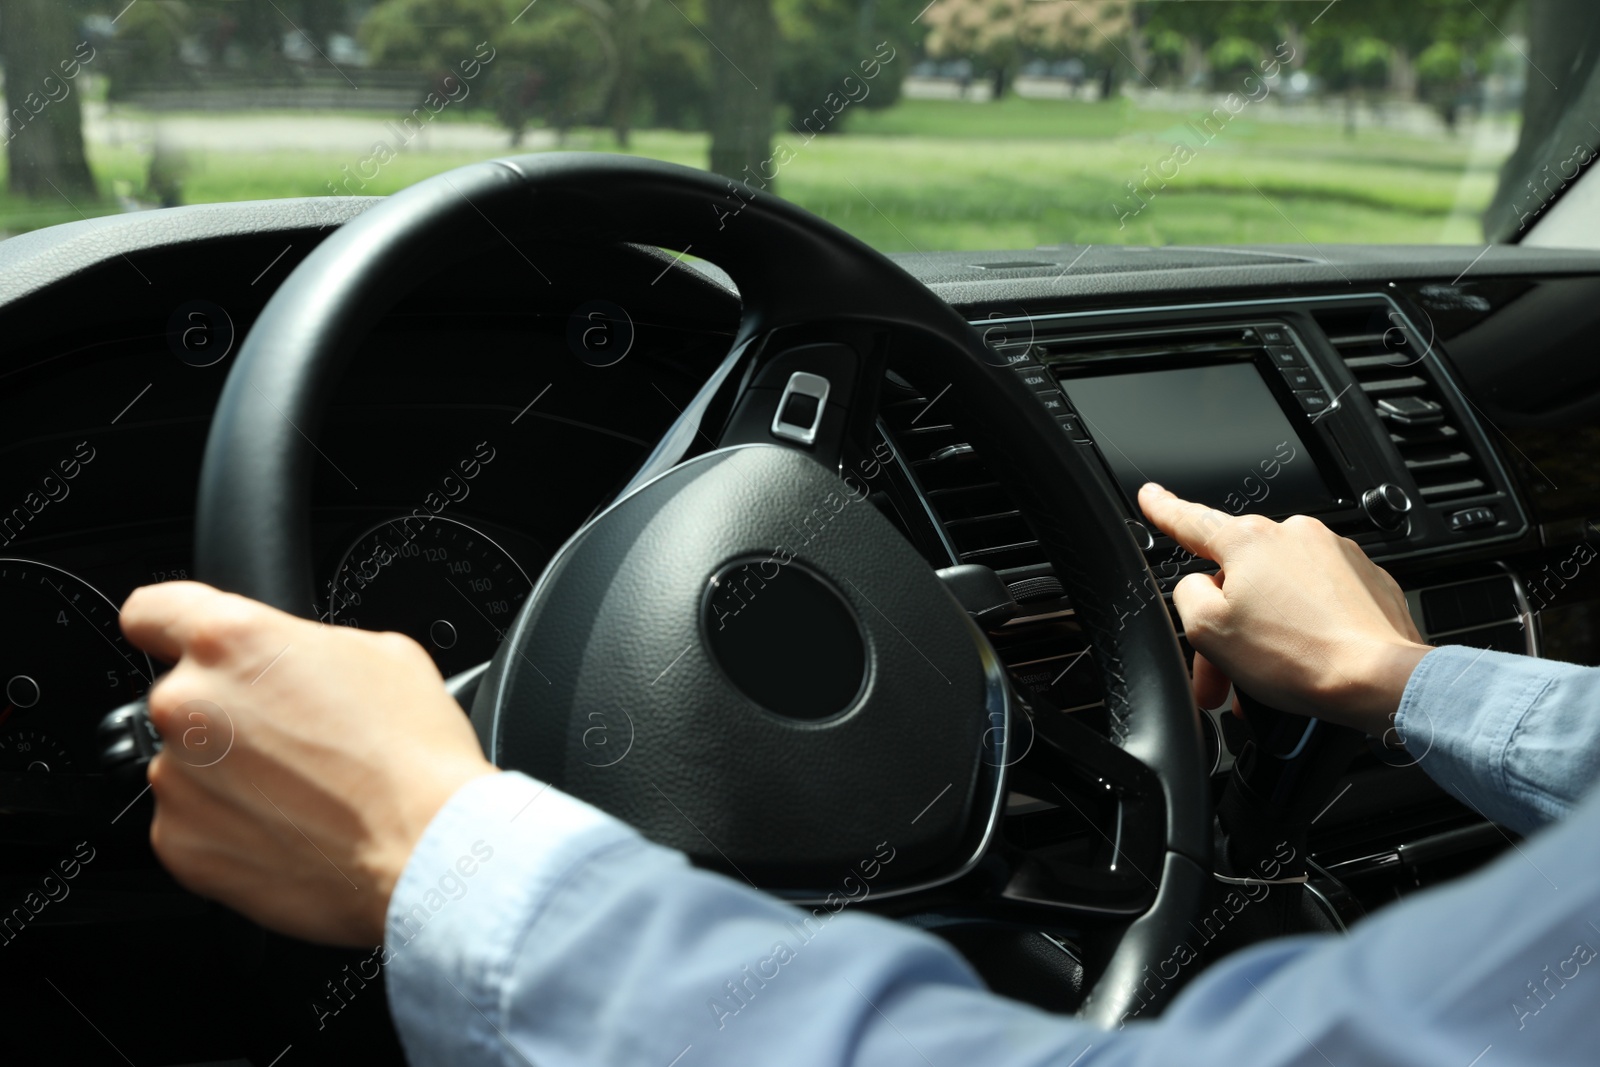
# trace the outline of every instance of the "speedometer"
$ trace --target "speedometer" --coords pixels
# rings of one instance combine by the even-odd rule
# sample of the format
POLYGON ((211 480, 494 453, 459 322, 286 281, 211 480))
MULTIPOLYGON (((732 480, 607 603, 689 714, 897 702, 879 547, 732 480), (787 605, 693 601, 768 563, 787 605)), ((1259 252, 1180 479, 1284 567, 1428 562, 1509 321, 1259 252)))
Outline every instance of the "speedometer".
POLYGON ((0 559, 0 771, 49 773, 97 771, 95 730, 104 713, 132 700, 147 689, 153 677, 150 660, 122 637, 115 605, 95 588, 68 572, 48 565, 19 559, 0 559))
POLYGON ((446 678, 490 658, 533 586, 516 560, 487 535, 463 522, 436 516, 425 521, 393 519, 368 530, 345 552, 328 590, 327 621, 368 630, 402 632, 424 645, 446 678))

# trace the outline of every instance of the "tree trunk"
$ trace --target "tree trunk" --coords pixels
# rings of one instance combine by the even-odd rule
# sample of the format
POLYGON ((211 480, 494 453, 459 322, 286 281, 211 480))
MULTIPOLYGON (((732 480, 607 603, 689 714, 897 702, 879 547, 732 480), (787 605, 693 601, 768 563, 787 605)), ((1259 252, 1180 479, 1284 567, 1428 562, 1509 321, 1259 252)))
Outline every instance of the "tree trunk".
POLYGON ((710 0, 707 36, 714 44, 711 60, 714 76, 710 124, 712 136, 709 167, 713 172, 770 189, 774 170, 769 166, 774 122, 777 32, 771 0, 710 0))
POLYGON ((609 104, 610 120, 617 146, 626 150, 630 145, 633 114, 637 99, 639 53, 642 47, 640 24, 644 15, 645 3, 635 3, 627 7, 619 6, 610 28, 616 53, 616 66, 609 104))
POLYGON ((0 5, 0 56, 5 72, 6 115, 2 134, 6 139, 10 192, 28 197, 91 196, 96 192, 84 150, 80 93, 82 83, 66 73, 77 74, 93 52, 86 44, 80 46, 71 7, 60 0, 5 0, 0 5))

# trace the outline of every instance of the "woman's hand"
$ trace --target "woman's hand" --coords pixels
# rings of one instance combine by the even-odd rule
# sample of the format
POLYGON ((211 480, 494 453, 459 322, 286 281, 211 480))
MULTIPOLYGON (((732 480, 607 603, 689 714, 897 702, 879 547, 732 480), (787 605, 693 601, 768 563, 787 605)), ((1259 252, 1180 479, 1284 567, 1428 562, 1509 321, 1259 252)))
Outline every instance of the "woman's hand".
POLYGON ((166 745, 148 769, 157 806, 150 837, 157 856, 182 884, 278 931, 315 941, 362 946, 380 944, 392 888, 429 821, 462 784, 496 770, 483 756, 475 735, 424 649, 402 634, 376 634, 310 622, 197 582, 176 582, 136 589, 123 606, 120 623, 128 639, 157 658, 177 664, 149 692, 150 717, 166 745))
POLYGON ((1183 620, 1187 638, 1197 651, 1194 673, 1197 701, 1206 708, 1222 702, 1230 679, 1266 703, 1286 711, 1315 715, 1382 736, 1388 729, 1412 670, 1428 651, 1409 614, 1402 591, 1388 573, 1371 562, 1353 541, 1335 534, 1316 519, 1296 515, 1279 523, 1254 515, 1234 516, 1182 499, 1152 482, 1140 490, 1139 504, 1149 519, 1187 550, 1221 565, 1219 575, 1189 574, 1174 589, 1173 602, 1183 620))

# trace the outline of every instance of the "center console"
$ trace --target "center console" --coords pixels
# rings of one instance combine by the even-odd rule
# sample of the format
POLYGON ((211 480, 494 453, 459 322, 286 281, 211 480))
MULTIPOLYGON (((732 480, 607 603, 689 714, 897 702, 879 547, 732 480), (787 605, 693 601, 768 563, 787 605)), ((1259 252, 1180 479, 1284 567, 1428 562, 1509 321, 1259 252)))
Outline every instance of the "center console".
POLYGON ((1074 444, 1096 456, 1120 491, 1121 504, 1165 589, 1190 570, 1205 567, 1144 525, 1135 500, 1140 484, 1155 480, 1180 495, 1230 514, 1311 515, 1358 543, 1376 560, 1391 560, 1488 540, 1514 540, 1527 524, 1505 472, 1431 342, 1386 296, 1235 305, 1140 315, 1137 328, 1113 315, 1087 314, 984 322, 994 346, 1074 444))

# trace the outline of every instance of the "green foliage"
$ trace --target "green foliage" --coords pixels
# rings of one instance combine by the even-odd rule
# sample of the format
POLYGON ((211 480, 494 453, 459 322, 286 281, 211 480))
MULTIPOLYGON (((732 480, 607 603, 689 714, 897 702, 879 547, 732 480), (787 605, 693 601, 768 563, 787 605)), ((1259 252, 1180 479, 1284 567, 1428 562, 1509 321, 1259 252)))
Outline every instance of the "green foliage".
POLYGON ((119 21, 117 38, 108 45, 104 67, 109 74, 108 96, 113 100, 125 98, 141 89, 185 83, 190 80, 180 52, 182 41, 191 30, 193 15, 190 5, 178 0, 148 0, 129 9, 119 21))
POLYGON ((1417 58, 1416 67, 1419 83, 1425 93, 1444 88, 1452 89, 1463 79, 1465 58, 1463 50, 1455 41, 1437 41, 1424 50, 1417 58))
MULTIPOLYGON (((774 6, 782 39, 779 49, 778 98, 792 117, 807 116, 832 94, 843 95, 846 76, 864 83, 868 94, 859 101, 866 109, 883 109, 896 103, 920 32, 912 21, 924 5, 914 0, 777 0, 774 6), (875 53, 885 41, 893 51, 894 61, 885 64, 875 61, 875 53), (862 63, 873 63, 878 74, 868 82, 864 81, 862 63)), ((828 132, 840 132, 843 120, 828 125, 828 132)))
POLYGON ((1207 59, 1210 65, 1214 85, 1219 88, 1235 88, 1242 79, 1257 73, 1257 63, 1271 53, 1269 49, 1248 38, 1233 36, 1221 38, 1207 50, 1207 59))
POLYGON ((536 120, 562 131, 601 118, 616 68, 615 45, 593 7, 571 3, 543 3, 526 9, 516 0, 389 0, 374 7, 361 26, 360 36, 375 65, 415 69, 431 74, 438 83, 450 75, 460 76, 461 65, 477 56, 487 59, 476 85, 516 144, 536 120))

